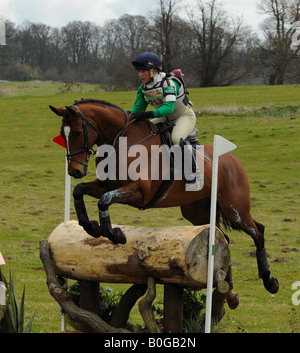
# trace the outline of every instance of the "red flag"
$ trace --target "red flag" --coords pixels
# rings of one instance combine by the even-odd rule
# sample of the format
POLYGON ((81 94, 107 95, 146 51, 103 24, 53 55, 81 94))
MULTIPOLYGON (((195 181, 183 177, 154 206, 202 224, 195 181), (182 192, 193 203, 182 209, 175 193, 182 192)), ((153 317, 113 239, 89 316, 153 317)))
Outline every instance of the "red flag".
POLYGON ((53 142, 54 142, 65 148, 66 148, 66 145, 64 140, 62 136, 60 135, 57 136, 53 138, 53 142))

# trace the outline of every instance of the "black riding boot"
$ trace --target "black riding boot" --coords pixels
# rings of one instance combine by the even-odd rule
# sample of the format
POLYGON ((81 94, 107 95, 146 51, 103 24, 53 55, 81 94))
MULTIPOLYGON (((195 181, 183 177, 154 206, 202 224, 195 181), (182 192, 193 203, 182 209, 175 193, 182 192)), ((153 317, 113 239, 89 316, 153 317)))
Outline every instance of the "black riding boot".
POLYGON ((199 170, 197 165, 196 152, 188 140, 180 139, 180 145, 182 149, 183 163, 183 174, 185 178, 186 182, 185 191, 200 191, 203 186, 203 175, 199 170))

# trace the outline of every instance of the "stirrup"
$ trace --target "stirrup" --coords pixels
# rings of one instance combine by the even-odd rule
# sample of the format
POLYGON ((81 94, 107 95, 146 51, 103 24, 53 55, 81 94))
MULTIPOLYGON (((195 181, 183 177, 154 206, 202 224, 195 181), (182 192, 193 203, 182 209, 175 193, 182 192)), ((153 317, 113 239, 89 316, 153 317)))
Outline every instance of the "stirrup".
MULTIPOLYGON (((192 168, 190 181, 186 179, 185 190, 186 191, 198 191, 202 189, 204 182, 202 173, 199 170, 197 164, 197 159, 195 150, 192 147, 191 152, 192 168)), ((190 142, 181 138, 180 141, 180 145, 184 155, 184 146, 188 145, 191 146, 190 142)), ((183 174, 185 173, 184 168, 184 164, 185 162, 183 157, 183 174)))
POLYGON ((198 191, 202 189, 203 187, 204 182, 202 173, 197 169, 195 173, 193 173, 194 177, 192 180, 186 180, 185 187, 185 191, 198 191))

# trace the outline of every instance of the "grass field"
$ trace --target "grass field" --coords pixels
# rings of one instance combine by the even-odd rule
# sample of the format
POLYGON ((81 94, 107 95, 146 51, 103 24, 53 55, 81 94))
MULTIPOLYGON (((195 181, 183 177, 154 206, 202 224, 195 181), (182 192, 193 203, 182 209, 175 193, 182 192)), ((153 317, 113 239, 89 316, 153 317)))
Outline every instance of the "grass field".
MULTIPOLYGON (((202 144, 211 144, 216 133, 237 144, 236 153, 248 175, 251 189, 252 213, 255 219, 265 225, 266 246, 272 274, 280 280, 280 291, 275 295, 266 292, 258 277, 253 242, 245 233, 230 232, 234 283, 241 299, 240 306, 233 312, 226 305, 226 313, 221 323, 221 332, 300 332, 300 307, 292 304, 292 283, 300 280, 300 138, 300 86, 265 87, 238 87, 199 89, 190 89, 190 96, 197 114, 198 137, 202 144)), ((60 330, 59 306, 49 294, 39 256, 39 241, 47 238, 54 228, 64 220, 64 179, 65 163, 64 150, 52 142, 52 138, 59 134, 61 121, 48 108, 49 104, 63 107, 82 97, 103 99, 118 105, 124 109, 130 109, 135 98, 135 92, 101 92, 101 87, 89 85, 74 86, 69 94, 62 94, 65 88, 63 84, 41 83, 14 83, 0 82, 1 139, 0 146, 1 179, 0 190, 0 249, 8 264, 2 268, 7 277, 9 266, 14 270, 19 298, 25 284, 26 288, 25 310, 27 321, 36 311, 33 332, 46 332, 60 330)), ((188 225, 177 208, 148 210, 143 212, 126 206, 115 205, 110 208, 113 223, 158 226, 188 225)), ((96 200, 86 198, 88 211, 92 218, 97 219, 96 200)), ((91 161, 88 175, 85 180, 93 180, 96 168, 91 161)), ((108 285, 116 289, 127 289, 127 285, 108 285)), ((132 320, 140 320, 137 312, 133 312, 132 320)), ((71 219, 77 219, 72 206, 71 219)), ((158 301, 163 295, 160 287, 158 301)), ((78 182, 73 180, 72 187, 78 182)))

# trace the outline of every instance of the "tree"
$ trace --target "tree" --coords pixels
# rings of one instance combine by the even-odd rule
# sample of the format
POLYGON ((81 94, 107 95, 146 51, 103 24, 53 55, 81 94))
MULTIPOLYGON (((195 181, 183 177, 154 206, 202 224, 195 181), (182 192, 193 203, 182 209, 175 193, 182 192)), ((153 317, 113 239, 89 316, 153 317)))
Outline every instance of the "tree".
POLYGON ((118 23, 118 27, 120 39, 120 43, 122 47, 125 51, 126 57, 134 59, 138 55, 140 51, 144 50, 148 45, 147 37, 149 26, 149 21, 143 16, 136 16, 125 14, 119 19, 118 23))
POLYGON ((37 68, 42 70, 46 70, 52 64, 53 54, 51 46, 51 40, 52 28, 43 24, 37 24, 26 21, 23 25, 18 32, 18 39, 21 46, 21 63, 30 65, 33 68, 37 68))
POLYGON ((65 44, 65 49, 68 55, 70 62, 74 65, 80 65, 86 63, 90 57, 90 53, 91 45, 93 38, 93 31, 94 25, 90 22, 73 21, 66 26, 62 28, 61 35, 63 36, 63 40, 65 44))
POLYGON ((176 53, 176 42, 178 38, 174 36, 176 27, 180 20, 175 14, 178 10, 177 6, 181 0, 159 0, 159 9, 156 15, 153 19, 153 25, 151 28, 151 35, 153 44, 158 48, 157 53, 161 56, 163 64, 163 70, 168 72, 172 70, 172 61, 176 53))
POLYGON ((300 48, 300 46, 293 46, 292 43, 294 34, 296 29, 292 24, 300 20, 300 0, 261 0, 259 7, 260 12, 268 16, 261 25, 265 38, 260 46, 264 63, 269 72, 269 84, 276 84, 280 85, 284 83, 287 72, 289 68, 297 58, 300 48))
POLYGON ((197 58, 199 70, 198 74, 200 79, 200 85, 203 87, 222 85, 228 85, 240 79, 245 74, 245 70, 240 66, 234 55, 243 39, 243 34, 248 31, 243 30, 242 22, 242 18, 228 20, 229 16, 224 10, 222 6, 215 0, 206 1, 198 0, 196 9, 189 11, 189 17, 193 29, 195 40, 195 58, 197 58))

